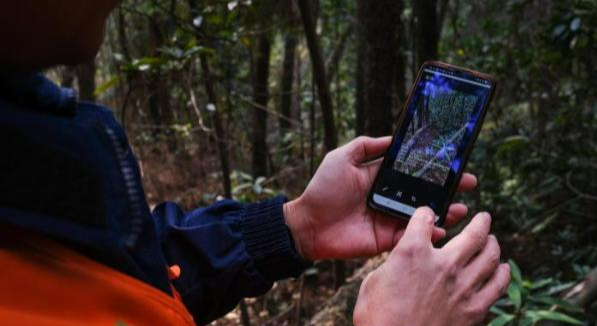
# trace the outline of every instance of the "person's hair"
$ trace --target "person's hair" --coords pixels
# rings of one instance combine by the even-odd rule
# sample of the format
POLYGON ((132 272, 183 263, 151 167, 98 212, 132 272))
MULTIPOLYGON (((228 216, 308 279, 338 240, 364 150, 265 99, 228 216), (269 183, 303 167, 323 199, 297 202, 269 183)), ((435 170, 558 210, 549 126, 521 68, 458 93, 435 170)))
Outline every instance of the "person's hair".
POLYGON ((20 0, 16 1, 6 1, 2 3, 0 11, 0 39, 3 43, 3 51, 0 51, 0 67, 3 71, 10 70, 37 70, 60 64, 75 64, 89 60, 94 57, 103 39, 103 33, 105 20, 113 7, 117 4, 118 0, 20 0))

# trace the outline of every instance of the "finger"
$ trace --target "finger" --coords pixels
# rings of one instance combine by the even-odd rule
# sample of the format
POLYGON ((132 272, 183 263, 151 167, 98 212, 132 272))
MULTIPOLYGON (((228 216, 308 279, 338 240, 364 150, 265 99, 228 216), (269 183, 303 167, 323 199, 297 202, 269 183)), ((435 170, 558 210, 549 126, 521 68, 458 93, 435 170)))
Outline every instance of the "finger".
POLYGON ((510 266, 506 263, 500 265, 491 277, 483 287, 477 292, 475 296, 474 301, 479 303, 482 307, 482 309, 489 309, 505 292, 509 284, 511 279, 511 275, 510 266))
POLYGON ((464 173, 461 178, 458 186, 457 189, 458 192, 465 192, 469 191, 473 189, 477 186, 478 182, 476 176, 472 174, 468 173, 464 173))
POLYGON ((413 245, 432 246, 431 242, 433 234, 435 213, 429 207, 422 207, 417 209, 411 218, 402 237, 400 244, 404 243, 408 245, 413 245))
POLYGON ((501 251, 497 240, 495 236, 491 235, 488 238, 486 245, 477 256, 473 258, 463 272, 464 279, 470 282, 470 286, 476 290, 478 289, 494 274, 500 263, 500 259, 501 251))
POLYGON ((390 145, 393 138, 389 136, 387 137, 375 138, 360 136, 349 143, 345 145, 350 159, 354 164, 359 164, 379 157, 384 154, 387 149, 390 145))
POLYGON ((448 227, 456 224, 462 220, 466 216, 468 212, 468 207, 465 205, 460 203, 456 203, 451 205, 450 205, 446 218, 445 222, 445 226, 448 227))
POLYGON ((366 172, 372 183, 379 171, 383 162, 383 158, 379 158, 379 159, 369 162, 367 162, 364 166, 366 172))
POLYGON ((394 238, 396 237, 396 233, 400 230, 404 231, 403 230, 406 225, 406 221, 403 220, 382 215, 383 214, 375 214, 373 218, 375 222, 374 225, 376 237, 376 244, 377 252, 372 254, 378 254, 392 250, 395 246, 394 238))
POLYGON ((463 266, 475 255, 485 247, 491 223, 491 216, 487 213, 478 213, 471 221, 460 234, 447 243, 442 250, 453 257, 459 265, 463 266))
POLYGON ((435 243, 445 238, 446 234, 446 230, 442 228, 436 227, 434 227, 432 235, 432 242, 435 243))
MULTIPOLYGON (((434 227, 432 235, 432 240, 431 238, 432 243, 436 243, 441 240, 444 239, 447 233, 445 229, 437 227, 434 227)), ((392 248, 396 246, 397 245, 404 234, 405 229, 398 229, 394 234, 393 242, 393 246, 392 248)))

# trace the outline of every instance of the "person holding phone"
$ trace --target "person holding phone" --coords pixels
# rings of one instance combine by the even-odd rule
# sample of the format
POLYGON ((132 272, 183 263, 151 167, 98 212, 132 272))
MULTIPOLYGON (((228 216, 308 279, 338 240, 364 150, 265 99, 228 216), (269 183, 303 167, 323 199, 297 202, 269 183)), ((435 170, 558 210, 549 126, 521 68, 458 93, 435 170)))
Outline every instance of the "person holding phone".
MULTIPOLYGON (((58 87, 38 72, 58 64, 73 64, 92 59, 101 43, 105 19, 117 1, 25 0, 0 4, 0 36, 5 46, 0 53, 0 143, 4 152, 0 161, 0 262, 0 320, 10 325, 203 325, 230 311, 241 298, 262 295, 279 279, 298 276, 313 260, 370 256, 391 250, 390 258, 363 283, 354 316, 355 325, 476 325, 509 283, 508 266, 499 264, 500 250, 495 237, 489 235, 490 217, 485 213, 478 214, 460 235, 438 250, 431 244, 445 236, 445 230, 433 224, 433 212, 423 207, 414 212, 410 222, 390 217, 367 207, 367 195, 383 162, 377 158, 389 148, 392 138, 359 138, 327 154, 305 192, 292 202, 280 196, 260 203, 242 204, 229 199, 185 213, 174 203, 162 203, 151 213, 145 198, 140 172, 125 133, 108 109, 96 104, 79 102, 72 91, 58 87)), ((465 205, 453 204, 447 208, 444 225, 451 226, 468 213, 465 205)), ((471 190, 477 184, 474 176, 463 173, 456 186, 461 191, 471 190)))

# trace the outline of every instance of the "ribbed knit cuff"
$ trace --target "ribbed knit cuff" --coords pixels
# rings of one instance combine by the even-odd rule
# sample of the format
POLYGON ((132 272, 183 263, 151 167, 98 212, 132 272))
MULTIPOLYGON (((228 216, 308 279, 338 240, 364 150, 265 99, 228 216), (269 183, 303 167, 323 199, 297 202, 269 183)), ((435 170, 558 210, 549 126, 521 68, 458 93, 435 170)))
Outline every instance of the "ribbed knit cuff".
POLYGON ((304 261, 298 253, 295 247, 291 232, 285 223, 283 211, 283 205, 287 200, 285 197, 279 196, 272 199, 252 204, 247 204, 244 208, 241 218, 241 229, 243 233, 248 252, 255 262, 258 270, 265 278, 271 282, 290 277, 298 277, 311 263, 304 261))

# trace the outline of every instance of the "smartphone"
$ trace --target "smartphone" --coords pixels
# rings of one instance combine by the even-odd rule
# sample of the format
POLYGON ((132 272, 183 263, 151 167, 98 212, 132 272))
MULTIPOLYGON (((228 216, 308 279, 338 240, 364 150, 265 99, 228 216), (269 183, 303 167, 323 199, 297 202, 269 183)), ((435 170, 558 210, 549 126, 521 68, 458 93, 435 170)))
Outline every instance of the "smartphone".
POLYGON ((443 225, 451 202, 476 139, 479 133, 490 102, 495 91, 496 83, 491 76, 481 73, 439 62, 433 62, 423 64, 399 119, 399 123, 391 144, 384 157, 383 162, 368 197, 368 205, 373 209, 394 216, 409 219, 418 207, 428 206, 436 213, 436 225, 443 225))

